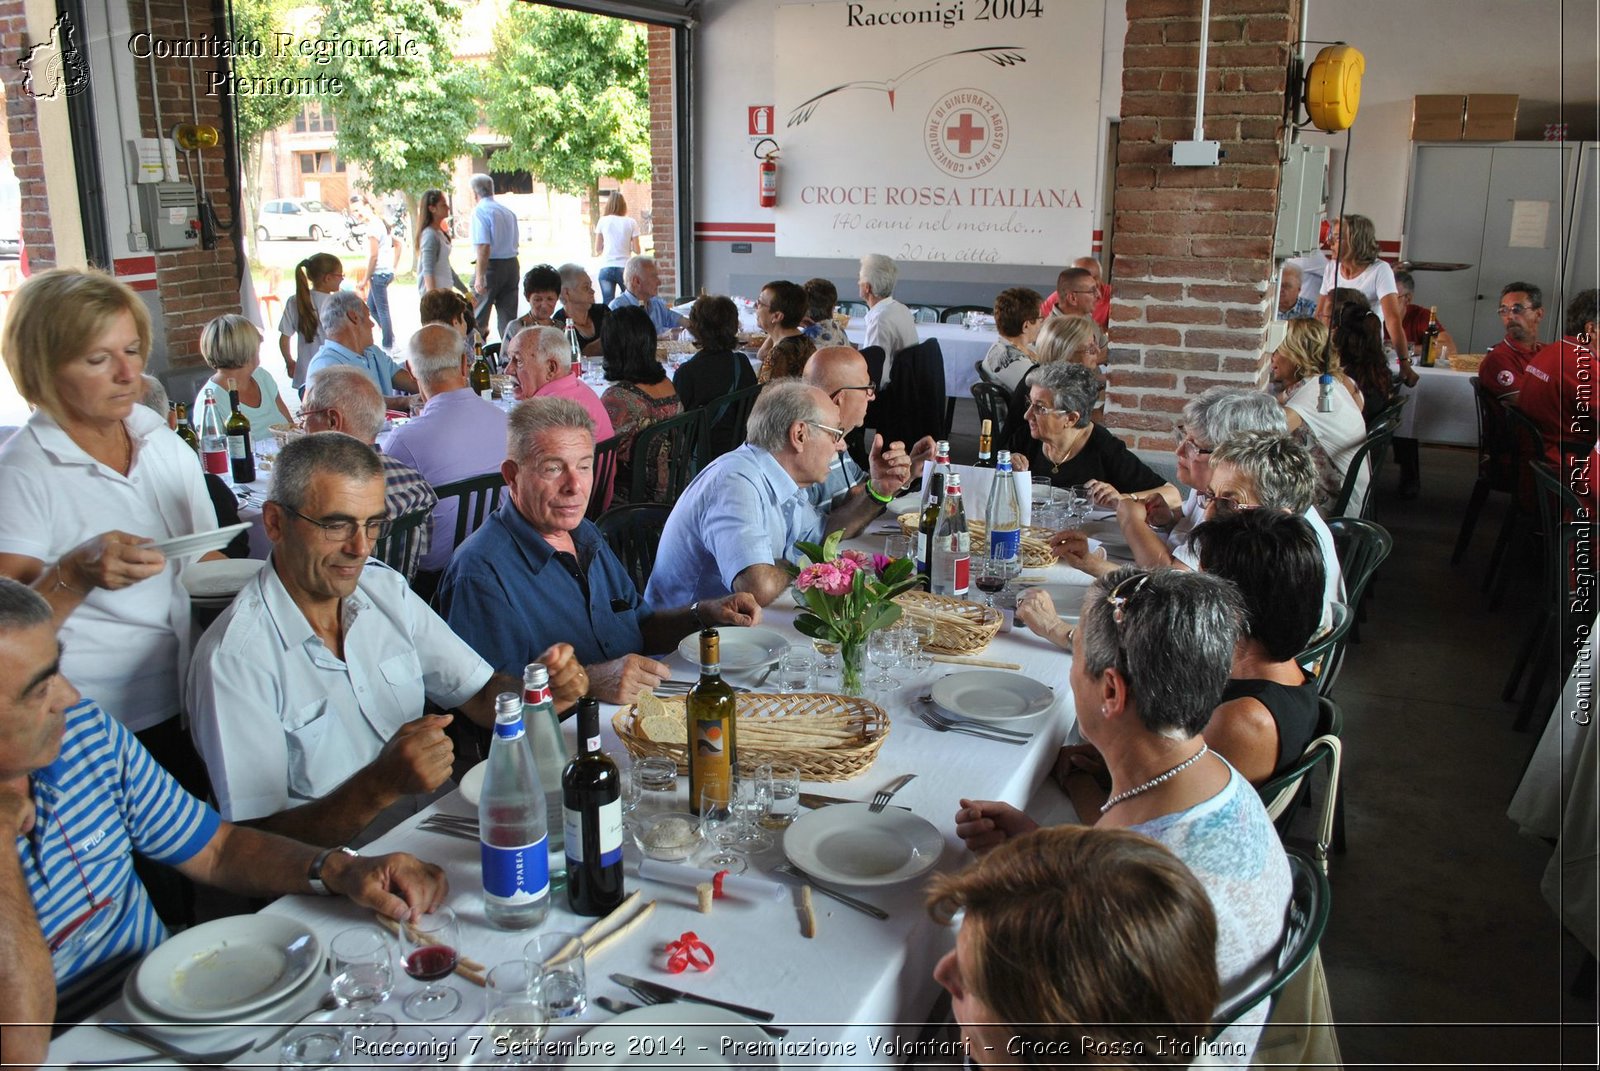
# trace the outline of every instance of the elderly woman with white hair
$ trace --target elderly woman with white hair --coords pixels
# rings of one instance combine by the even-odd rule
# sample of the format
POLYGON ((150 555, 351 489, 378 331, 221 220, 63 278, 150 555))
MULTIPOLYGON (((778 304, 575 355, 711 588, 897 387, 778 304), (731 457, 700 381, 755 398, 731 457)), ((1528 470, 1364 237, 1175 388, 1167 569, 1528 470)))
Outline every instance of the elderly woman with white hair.
POLYGON ((198 425, 208 393, 214 398, 219 418, 225 422, 233 412, 229 391, 231 382, 238 391, 240 407, 250 424, 252 440, 270 439, 272 424, 292 424, 293 419, 272 377, 261 368, 259 354, 262 337, 256 326, 243 316, 229 314, 214 318, 203 328, 200 339, 201 355, 214 373, 199 390, 191 414, 194 423, 198 425))
POLYGON ((559 295, 560 307, 553 316, 555 325, 563 329, 570 323, 575 329, 582 353, 591 356, 600 354, 600 334, 605 317, 610 311, 607 305, 597 302, 594 283, 585 268, 575 263, 565 263, 557 269, 560 282, 559 295))

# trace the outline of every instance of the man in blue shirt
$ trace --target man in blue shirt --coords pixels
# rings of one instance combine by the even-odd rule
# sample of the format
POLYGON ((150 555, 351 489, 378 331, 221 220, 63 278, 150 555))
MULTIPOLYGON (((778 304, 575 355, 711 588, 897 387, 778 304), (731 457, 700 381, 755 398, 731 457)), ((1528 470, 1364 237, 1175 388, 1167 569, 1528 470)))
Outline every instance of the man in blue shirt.
POLYGON ((325 341, 311 360, 307 370, 307 380, 325 367, 352 366, 365 371, 386 399, 400 392, 415 393, 418 388, 414 377, 374 343, 372 318, 363 299, 352 291, 339 291, 329 296, 320 313, 320 325, 325 341))
POLYGON ((119 723, 84 698, 60 674, 60 650, 49 604, 25 585, 0 577, 0 827, 14 835, 16 854, 0 853, 0 947, 6 958, 6 983, 0 990, 0 1059, 7 1063, 43 1063, 60 993, 64 1008, 106 968, 142 957, 168 936, 132 866, 134 853, 175 868, 192 880, 257 897, 311 892, 338 893, 392 918, 407 919, 431 910, 445 899, 446 883, 442 870, 403 853, 368 858, 312 846, 223 822, 215 811, 185 792, 119 723))
POLYGON ((509 326, 517 315, 520 268, 518 257, 518 221, 515 211, 495 201, 493 179, 487 174, 480 173, 472 176, 470 184, 477 201, 471 220, 471 240, 477 253, 473 287, 475 296, 474 317, 480 334, 486 335, 490 310, 495 310, 499 337, 505 342, 509 326))
POLYGON ((606 702, 626 703, 670 675, 670 667, 643 654, 670 650, 682 637, 707 625, 753 625, 761 619, 757 600, 743 593, 685 603, 652 603, 641 598, 623 565, 594 524, 584 519, 593 479, 593 420, 579 403, 560 398, 534 398, 520 403, 511 413, 504 473, 508 492, 498 511, 458 548, 438 587, 436 602, 449 626, 497 671, 514 675, 554 642, 571 643, 589 678, 589 693, 606 702))
POLYGON ((660 285, 659 271, 654 258, 637 255, 630 258, 624 270, 625 289, 612 300, 609 307, 614 310, 630 306, 641 306, 645 309, 659 334, 682 327, 685 321, 658 296, 660 285))
POLYGON ((814 507, 805 489, 826 481, 837 454, 845 448, 838 407, 822 390, 793 378, 768 383, 749 415, 746 444, 713 461, 696 476, 677 501, 663 531, 646 596, 653 603, 678 604, 724 596, 730 592, 749 593, 762 605, 770 604, 789 584, 791 578, 779 562, 793 557, 796 540, 820 542, 824 534, 823 514, 814 507))

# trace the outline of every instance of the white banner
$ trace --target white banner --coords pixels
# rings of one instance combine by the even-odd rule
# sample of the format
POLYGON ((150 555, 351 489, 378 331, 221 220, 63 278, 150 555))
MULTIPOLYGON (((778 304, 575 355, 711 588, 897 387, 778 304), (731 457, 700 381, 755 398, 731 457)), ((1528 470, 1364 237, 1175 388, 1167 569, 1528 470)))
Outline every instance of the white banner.
POLYGON ((784 5, 778 9, 776 138, 781 148, 775 251, 780 256, 853 258, 872 251, 906 261, 1060 266, 1091 247, 1097 152, 1103 9, 1096 0, 863 0, 859 2, 784 5))

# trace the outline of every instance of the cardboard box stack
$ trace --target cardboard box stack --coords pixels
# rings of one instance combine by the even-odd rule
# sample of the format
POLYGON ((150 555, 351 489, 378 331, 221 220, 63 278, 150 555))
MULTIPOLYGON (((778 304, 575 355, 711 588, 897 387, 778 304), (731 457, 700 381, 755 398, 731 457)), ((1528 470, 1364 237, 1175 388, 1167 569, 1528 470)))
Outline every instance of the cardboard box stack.
POLYGON ((1414 96, 1411 132, 1411 141, 1450 141, 1461 140, 1467 97, 1459 94, 1423 94, 1414 96))
POLYGON ((1520 97, 1516 94, 1492 94, 1474 93, 1466 96, 1466 110, 1462 136, 1464 140, 1479 141, 1515 140, 1516 124, 1520 97))

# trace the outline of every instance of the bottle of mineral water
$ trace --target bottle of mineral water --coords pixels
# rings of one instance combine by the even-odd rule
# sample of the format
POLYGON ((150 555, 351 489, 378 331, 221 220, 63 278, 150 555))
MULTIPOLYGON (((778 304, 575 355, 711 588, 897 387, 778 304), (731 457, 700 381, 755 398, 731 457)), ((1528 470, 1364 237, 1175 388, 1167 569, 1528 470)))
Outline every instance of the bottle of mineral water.
POLYGON ((970 561, 970 539, 962 499, 959 473, 950 476, 947 490, 930 546, 930 589, 933 594, 964 598, 969 591, 970 561))
MULTIPOLYGON (((525 666, 522 714, 537 766, 540 781, 545 790, 547 814, 558 817, 563 813, 562 790, 562 776, 568 758, 549 686, 548 670, 542 663, 532 662, 525 666)), ((550 851, 560 853, 564 845, 563 826, 558 822, 550 830, 550 851)))
POLYGON ((1016 562, 1020 556, 1021 522, 1020 501, 1011 465, 1011 453, 1002 449, 997 455, 995 475, 990 491, 986 519, 988 542, 988 554, 991 559, 1016 562))
POLYGON ((494 926, 509 930, 528 929, 540 925, 548 916, 550 901, 546 798, 524 724, 522 703, 516 693, 500 693, 496 700, 496 722, 479 799, 479 822, 486 919, 494 926))

